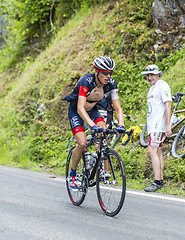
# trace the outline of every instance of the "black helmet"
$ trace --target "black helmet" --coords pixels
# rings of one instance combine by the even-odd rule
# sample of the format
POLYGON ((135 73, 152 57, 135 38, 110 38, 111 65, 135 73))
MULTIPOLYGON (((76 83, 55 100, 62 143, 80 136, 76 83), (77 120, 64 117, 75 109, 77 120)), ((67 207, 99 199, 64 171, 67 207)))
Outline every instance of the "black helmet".
POLYGON ((102 56, 97 58, 94 60, 94 68, 98 69, 98 70, 113 71, 115 68, 115 64, 114 60, 113 60, 110 58, 106 56, 102 56))

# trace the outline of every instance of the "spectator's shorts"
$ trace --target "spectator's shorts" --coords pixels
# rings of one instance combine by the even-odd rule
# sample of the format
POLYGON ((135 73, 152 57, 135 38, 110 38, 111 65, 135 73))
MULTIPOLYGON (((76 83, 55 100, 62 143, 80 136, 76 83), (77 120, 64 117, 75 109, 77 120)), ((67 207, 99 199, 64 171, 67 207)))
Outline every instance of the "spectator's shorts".
POLYGON ((166 137, 164 132, 153 132, 149 134, 149 146, 152 146, 161 147, 163 142, 164 142, 164 141, 166 137))

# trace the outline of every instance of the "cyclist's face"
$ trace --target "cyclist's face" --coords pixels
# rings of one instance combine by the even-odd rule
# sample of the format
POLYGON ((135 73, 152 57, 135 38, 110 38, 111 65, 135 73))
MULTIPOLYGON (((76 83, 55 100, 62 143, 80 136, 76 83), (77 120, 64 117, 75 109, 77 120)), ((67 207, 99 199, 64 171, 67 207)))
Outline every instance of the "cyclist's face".
POLYGON ((147 74, 147 76, 146 76, 148 81, 151 85, 155 84, 159 79, 159 74, 147 74))
POLYGON ((100 72, 100 71, 96 74, 98 74, 98 77, 100 81, 103 85, 106 85, 108 82, 112 74, 112 72, 106 72, 108 71, 100 72))

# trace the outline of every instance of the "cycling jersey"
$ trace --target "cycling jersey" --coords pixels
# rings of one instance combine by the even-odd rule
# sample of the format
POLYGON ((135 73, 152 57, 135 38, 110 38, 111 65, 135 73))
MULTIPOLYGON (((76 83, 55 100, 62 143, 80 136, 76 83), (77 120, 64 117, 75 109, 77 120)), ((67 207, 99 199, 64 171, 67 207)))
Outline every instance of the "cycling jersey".
MULTIPOLYGON (((74 88, 73 92, 68 96, 62 99, 67 101, 71 103, 70 104, 68 114, 69 119, 71 128, 74 135, 78 132, 83 132, 83 125, 84 123, 82 119, 77 112, 78 95, 79 96, 83 96, 87 98, 89 96, 91 92, 97 85, 95 81, 95 74, 92 74, 88 73, 79 79, 79 80, 74 88)), ((99 100, 95 100, 91 99, 90 101, 86 101, 91 103, 94 102, 99 102, 103 100, 105 108, 107 104, 104 100, 111 96, 111 99, 114 100, 119 98, 118 93, 117 85, 115 80, 111 78, 110 78, 107 84, 103 86, 103 90, 104 96, 103 98, 99 100)), ((103 118, 98 111, 96 105, 91 109, 91 110, 87 112, 89 116, 95 123, 95 124, 99 122, 100 121, 104 121, 103 118)))
MULTIPOLYGON (((71 95, 67 96, 61 100, 65 100, 72 103, 73 106, 77 105, 78 100, 78 96, 81 96, 88 97, 91 92, 97 85, 95 81, 95 74, 91 74, 89 73, 80 78, 80 79, 77 83, 71 95)), ((118 95, 118 91, 116 82, 114 79, 110 78, 107 84, 103 86, 104 96, 106 99, 111 93, 111 99, 114 100, 119 98, 118 95)), ((97 101, 90 101, 86 100, 89 102, 99 102, 97 101)))

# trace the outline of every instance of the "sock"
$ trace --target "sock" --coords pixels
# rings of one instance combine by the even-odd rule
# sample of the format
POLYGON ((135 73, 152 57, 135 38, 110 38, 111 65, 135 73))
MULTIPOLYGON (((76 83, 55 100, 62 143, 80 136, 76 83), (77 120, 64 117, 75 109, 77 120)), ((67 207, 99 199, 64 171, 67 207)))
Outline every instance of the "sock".
POLYGON ((163 180, 161 178, 160 183, 163 184, 163 180))
POLYGON ((156 180, 153 182, 159 185, 161 185, 161 180, 156 180))
POLYGON ((71 167, 70 176, 70 177, 75 176, 76 176, 76 168, 74 171, 71 167))

